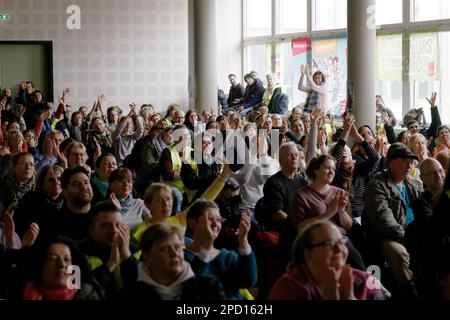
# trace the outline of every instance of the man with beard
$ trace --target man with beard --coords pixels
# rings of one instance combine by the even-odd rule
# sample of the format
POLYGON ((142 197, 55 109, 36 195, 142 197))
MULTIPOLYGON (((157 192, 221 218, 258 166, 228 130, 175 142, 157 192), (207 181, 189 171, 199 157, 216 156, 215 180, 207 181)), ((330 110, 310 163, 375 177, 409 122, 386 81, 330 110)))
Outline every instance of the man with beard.
POLYGON ((83 167, 79 166, 77 167, 69 168, 64 171, 61 177, 61 187, 62 187, 65 200, 63 207, 57 213, 58 218, 55 222, 53 233, 69 237, 74 240, 79 241, 87 238, 89 229, 90 219, 91 202, 93 197, 93 193, 89 179, 89 172, 83 167))
POLYGON ((94 206, 91 212, 91 223, 89 229, 89 238, 81 242, 79 246, 82 251, 86 253, 88 262, 94 276, 101 286, 105 291, 106 297, 109 298, 117 294, 119 290, 127 287, 137 279, 137 271, 138 261, 131 253, 135 254, 138 250, 137 246, 130 243, 130 232, 128 228, 122 221, 120 210, 113 203, 104 201, 99 203, 94 206))

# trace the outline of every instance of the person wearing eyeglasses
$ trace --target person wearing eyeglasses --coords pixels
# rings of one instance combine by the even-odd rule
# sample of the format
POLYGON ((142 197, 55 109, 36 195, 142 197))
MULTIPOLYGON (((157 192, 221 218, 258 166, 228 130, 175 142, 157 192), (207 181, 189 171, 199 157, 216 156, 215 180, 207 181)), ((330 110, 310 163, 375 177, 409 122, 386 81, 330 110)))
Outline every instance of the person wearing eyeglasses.
MULTIPOLYGON (((298 232, 302 232, 308 225, 318 221, 330 221, 335 224, 340 231, 342 235, 347 235, 352 228, 354 223, 352 218, 351 209, 348 193, 342 189, 331 185, 335 176, 336 164, 336 160, 327 154, 322 156, 311 159, 306 172, 312 183, 299 189, 295 195, 289 216, 290 228, 288 229, 291 233, 289 235, 292 244, 298 232)), ((350 266, 362 270, 366 270, 366 266, 360 253, 353 245, 351 241, 348 241, 347 245, 350 266)))
POLYGON ((342 235, 336 225, 329 221, 320 220, 309 225, 296 238, 293 249, 293 256, 287 271, 274 285, 269 296, 269 300, 383 300, 390 295, 383 287, 379 281, 365 272, 351 268, 346 262, 348 254, 346 244, 349 239, 342 235))
POLYGON ((115 170, 110 174, 108 182, 109 188, 108 192, 109 198, 117 207, 120 211, 123 223, 129 228, 132 229, 141 223, 151 218, 150 213, 143 200, 135 197, 133 197, 133 184, 134 184, 132 172, 127 168, 120 168, 115 170))
POLYGON ((251 226, 251 218, 249 214, 241 214, 239 226, 235 234, 239 243, 238 253, 234 251, 223 248, 219 250, 214 247, 214 242, 217 238, 221 230, 223 221, 218 206, 215 202, 206 200, 197 200, 190 208, 186 217, 188 226, 187 235, 192 237, 193 241, 185 250, 185 260, 188 261, 195 273, 202 276, 208 276, 219 280, 223 287, 227 298, 231 300, 243 300, 244 298, 239 288, 251 288, 257 283, 257 268, 256 259, 248 240, 248 236, 251 226))

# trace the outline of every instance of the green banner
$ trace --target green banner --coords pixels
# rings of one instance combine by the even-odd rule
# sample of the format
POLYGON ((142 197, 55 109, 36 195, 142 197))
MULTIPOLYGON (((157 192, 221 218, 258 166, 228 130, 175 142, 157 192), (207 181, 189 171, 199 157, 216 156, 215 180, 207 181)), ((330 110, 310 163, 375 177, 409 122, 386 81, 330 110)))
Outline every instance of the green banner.
POLYGON ((402 81, 402 68, 403 64, 402 43, 402 34, 396 34, 394 35, 387 35, 377 36, 377 80, 382 81, 402 81))
POLYGON ((419 33, 410 33, 377 36, 377 80, 382 81, 419 81, 423 82, 440 80, 440 66, 439 35, 437 32, 423 32, 419 33), (409 44, 409 56, 403 56, 403 41, 409 44))
POLYGON ((438 33, 434 32, 427 33, 415 33, 410 35, 410 57, 409 70, 405 70, 411 81, 432 81, 439 80, 440 59, 439 48, 439 40, 438 33))

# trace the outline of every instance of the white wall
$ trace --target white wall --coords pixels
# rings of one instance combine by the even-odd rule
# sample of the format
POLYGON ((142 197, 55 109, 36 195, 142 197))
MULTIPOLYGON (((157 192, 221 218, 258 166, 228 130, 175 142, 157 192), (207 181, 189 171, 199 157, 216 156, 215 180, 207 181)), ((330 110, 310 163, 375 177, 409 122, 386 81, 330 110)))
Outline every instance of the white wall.
POLYGON ((53 40, 54 74, 54 89, 55 99, 60 96, 63 86, 71 87, 71 92, 68 103, 74 106, 86 105, 90 107, 100 93, 104 93, 107 98, 107 105, 118 105, 127 110, 129 102, 133 101, 140 105, 145 102, 153 104, 157 110, 165 110, 169 103, 175 101, 188 108, 188 0, 40 0, 0 0, 0 12, 9 14, 9 21, 2 21, 0 27, 0 40, 53 40), (81 8, 81 30, 68 30, 66 26, 67 17, 66 8, 73 3, 81 8))
POLYGON ((227 76, 231 73, 236 74, 240 82, 243 82, 242 67, 242 24, 242 0, 217 0, 217 20, 218 66, 218 86, 227 93, 230 86, 227 76))

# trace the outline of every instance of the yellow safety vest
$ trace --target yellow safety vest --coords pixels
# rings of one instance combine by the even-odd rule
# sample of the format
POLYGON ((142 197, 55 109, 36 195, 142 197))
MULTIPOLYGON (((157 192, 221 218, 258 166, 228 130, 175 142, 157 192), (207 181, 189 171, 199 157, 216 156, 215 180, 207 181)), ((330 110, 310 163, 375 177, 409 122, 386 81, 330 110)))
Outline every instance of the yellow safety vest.
MULTIPOLYGON (((181 169, 183 162, 182 164, 182 160, 179 155, 179 154, 174 145, 172 145, 168 147, 171 155, 172 166, 172 170, 175 171, 181 169)), ((184 158, 192 167, 196 172, 197 170, 197 165, 191 156, 191 153, 193 149, 190 147, 186 147, 183 152, 184 154, 184 158)), ((161 181, 171 186, 178 188, 181 192, 185 192, 186 190, 184 185, 181 179, 170 181, 166 180, 165 181, 161 175, 161 181)))
MULTIPOLYGON (((164 180, 161 175, 160 181, 168 185, 176 188, 182 192, 187 194, 189 202, 192 200, 197 190, 190 190, 185 187, 183 182, 181 178, 177 180, 170 181, 164 180)), ((168 146, 171 156, 172 166, 172 170, 175 171, 181 169, 183 163, 174 145, 168 146)), ((184 154, 184 158, 198 174, 198 170, 197 163, 192 158, 191 154, 193 150, 191 147, 186 147, 183 152, 184 154)))
MULTIPOLYGON (((119 290, 123 289, 123 280, 120 271, 120 264, 115 267, 113 271, 113 276, 116 287, 119 290)), ((94 256, 87 256, 87 261, 91 271, 92 271, 103 265, 103 261, 98 257, 94 256)), ((133 254, 133 256, 138 260, 139 260, 141 255, 141 251, 140 250, 133 254)))

